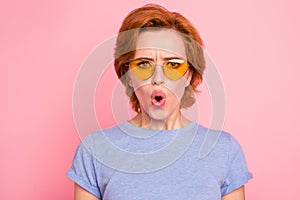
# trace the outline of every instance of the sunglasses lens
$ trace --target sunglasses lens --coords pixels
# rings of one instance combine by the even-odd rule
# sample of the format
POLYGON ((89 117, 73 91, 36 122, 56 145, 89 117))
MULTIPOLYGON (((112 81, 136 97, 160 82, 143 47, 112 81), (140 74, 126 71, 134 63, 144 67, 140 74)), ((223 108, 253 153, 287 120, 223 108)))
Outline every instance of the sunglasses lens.
MULTIPOLYGON (((187 61, 182 60, 178 59, 174 59, 168 61, 163 64, 163 69, 166 76, 167 77, 172 80, 177 80, 182 77, 183 77, 186 72, 188 68, 188 64, 187 61)), ((155 70, 155 65, 153 62, 146 60, 134 60, 129 63, 130 68, 132 72, 135 76, 141 80, 145 80, 150 78, 153 74, 155 70)))
POLYGON ((187 62, 182 60, 177 60, 171 60, 165 63, 164 66, 164 72, 167 77, 172 80, 177 80, 182 77, 183 77, 186 72, 188 68, 188 64, 187 62))
POLYGON ((150 61, 144 60, 136 60, 131 62, 130 63, 130 69, 131 69, 133 74, 138 78, 142 80, 145 80, 151 77, 152 76, 155 69, 155 68, 154 64, 150 61))

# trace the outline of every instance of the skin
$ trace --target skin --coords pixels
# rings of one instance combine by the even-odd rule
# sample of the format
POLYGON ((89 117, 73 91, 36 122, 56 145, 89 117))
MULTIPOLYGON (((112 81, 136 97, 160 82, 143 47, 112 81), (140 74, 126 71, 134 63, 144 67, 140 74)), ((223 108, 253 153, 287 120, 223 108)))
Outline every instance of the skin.
MULTIPOLYGON (((188 86, 191 79, 191 72, 189 71, 181 78, 175 81, 168 79, 164 74, 162 67, 157 66, 153 75, 153 76, 146 80, 140 80, 129 71, 126 76, 129 76, 129 85, 133 87, 141 106, 141 112, 132 119, 129 122, 137 126, 144 128, 156 130, 161 129, 165 129, 165 130, 182 128, 191 122, 182 115, 180 105, 180 101, 183 95, 185 87, 188 86), (166 96, 166 102, 164 106, 156 107, 151 104, 151 93, 156 90, 159 90, 164 92, 166 96)), ((179 35, 175 31, 164 30, 160 31, 142 32, 137 40, 137 48, 134 59, 142 58, 146 58, 155 62, 155 63, 160 65, 169 58, 174 58, 174 57, 186 60, 186 56, 184 44, 179 35)), ((75 200, 99 200, 97 198, 75 183, 75 200)), ((222 200, 244 200, 244 186, 239 188, 222 197, 222 200)))
POLYGON ((77 184, 75 182, 74 189, 74 200, 98 200, 100 199, 96 197, 87 191, 77 184))
POLYGON ((182 128, 191 122, 183 116, 180 109, 180 101, 184 93, 185 88, 189 83, 192 75, 190 71, 187 71, 183 77, 174 81, 166 77, 161 66, 163 63, 171 58, 176 58, 186 60, 185 46, 180 36, 175 31, 167 30, 163 30, 159 31, 142 32, 137 41, 137 48, 134 59, 145 58, 151 60, 157 64, 154 74, 148 80, 141 80, 136 77, 129 70, 128 75, 130 80, 129 84, 133 87, 141 106, 141 112, 130 121, 132 123, 143 128, 151 129, 155 130, 160 129, 175 129, 182 128), (151 93, 156 90, 163 91, 166 96, 166 101, 165 105, 161 107, 153 106, 151 103, 151 93))

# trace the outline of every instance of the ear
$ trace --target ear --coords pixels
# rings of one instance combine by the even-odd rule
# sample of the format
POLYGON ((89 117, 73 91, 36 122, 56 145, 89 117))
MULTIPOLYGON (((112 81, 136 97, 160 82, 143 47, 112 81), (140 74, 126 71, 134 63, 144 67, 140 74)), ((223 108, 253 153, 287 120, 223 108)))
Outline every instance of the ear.
POLYGON ((125 76, 127 77, 125 79, 126 81, 130 87, 133 87, 132 81, 130 75, 127 73, 125 76))
POLYGON ((128 85, 131 87, 133 87, 131 79, 127 79, 128 85))
POLYGON ((186 81, 186 83, 185 87, 188 87, 190 84, 192 77, 192 72, 193 71, 189 70, 186 72, 188 73, 186 81))

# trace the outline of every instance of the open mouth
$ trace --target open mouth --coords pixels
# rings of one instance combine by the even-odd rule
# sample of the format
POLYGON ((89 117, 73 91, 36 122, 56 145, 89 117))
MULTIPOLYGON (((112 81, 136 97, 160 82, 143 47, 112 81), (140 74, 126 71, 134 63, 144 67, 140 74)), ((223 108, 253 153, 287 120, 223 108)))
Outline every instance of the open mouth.
POLYGON ((154 99, 158 102, 162 100, 164 98, 161 96, 155 96, 155 98, 154 99))
POLYGON ((156 90, 152 92, 151 97, 151 101, 152 105, 159 106, 164 106, 166 101, 166 95, 160 90, 156 90))

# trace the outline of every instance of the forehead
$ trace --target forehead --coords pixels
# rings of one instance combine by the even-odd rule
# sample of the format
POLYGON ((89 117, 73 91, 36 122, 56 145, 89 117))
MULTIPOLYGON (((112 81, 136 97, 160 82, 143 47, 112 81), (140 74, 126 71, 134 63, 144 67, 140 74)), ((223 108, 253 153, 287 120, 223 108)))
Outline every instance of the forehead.
POLYGON ((148 54, 160 52, 161 54, 168 55, 174 55, 182 57, 186 57, 185 48, 185 46, 181 36, 175 31, 173 30, 157 30, 153 31, 145 31, 140 33, 138 39, 137 38, 136 54, 148 54))

